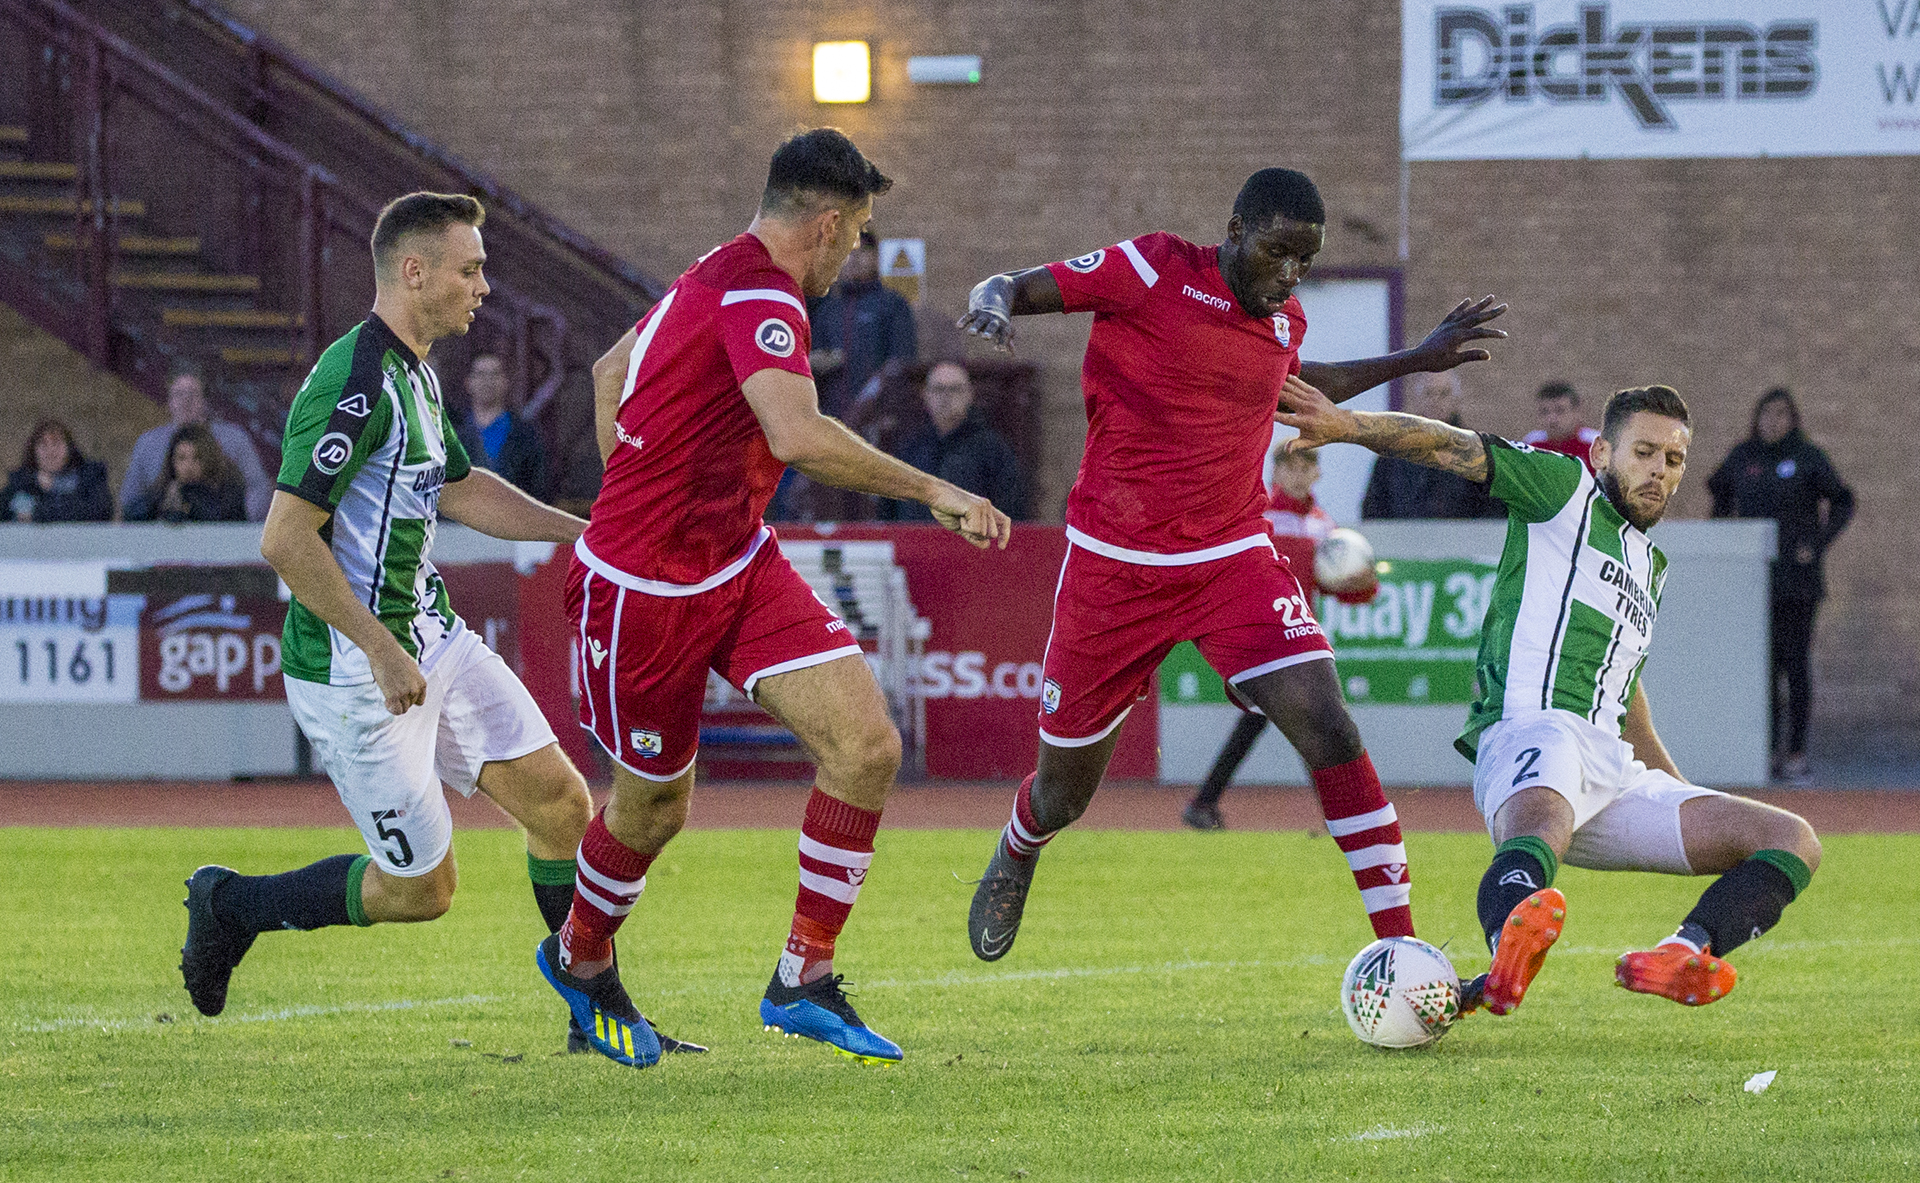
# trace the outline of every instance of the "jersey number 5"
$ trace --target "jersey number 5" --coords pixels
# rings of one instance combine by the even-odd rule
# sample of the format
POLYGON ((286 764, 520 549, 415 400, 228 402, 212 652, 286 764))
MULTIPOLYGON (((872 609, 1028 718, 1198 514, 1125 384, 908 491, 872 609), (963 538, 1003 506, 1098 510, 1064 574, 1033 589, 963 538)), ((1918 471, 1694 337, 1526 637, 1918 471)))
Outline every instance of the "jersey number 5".
POLYGON ((398 811, 394 810, 373 811, 372 816, 376 824, 376 832, 382 840, 398 844, 398 852, 389 851, 384 854, 396 868, 405 868, 413 862, 414 855, 404 832, 398 829, 388 829, 385 822, 396 819, 398 811))

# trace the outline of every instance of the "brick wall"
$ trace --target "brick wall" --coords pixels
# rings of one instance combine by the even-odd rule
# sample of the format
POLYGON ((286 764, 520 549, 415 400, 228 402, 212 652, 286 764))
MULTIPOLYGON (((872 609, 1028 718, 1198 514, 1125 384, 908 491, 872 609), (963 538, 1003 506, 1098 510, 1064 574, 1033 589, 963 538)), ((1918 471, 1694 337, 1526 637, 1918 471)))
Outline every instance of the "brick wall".
MULTIPOLYGON (((879 231, 929 241, 929 300, 922 331, 934 346, 973 281, 996 270, 1058 258, 1154 228, 1215 240, 1238 184, 1251 169, 1280 162, 1309 170, 1330 202, 1327 264, 1393 264, 1398 230, 1398 5, 1352 0, 1313 5, 955 2, 623 4, 607 0, 499 0, 480 6, 392 0, 231 1, 233 12, 623 255, 667 278, 748 222, 771 145, 795 127, 830 122, 846 128, 900 185, 877 209, 879 231), (810 43, 846 37, 875 43, 876 100, 865 107, 818 108, 810 99, 810 43), (912 88, 904 78, 909 53, 981 53, 985 81, 974 88, 912 88)), ((1920 637, 1920 601, 1898 582, 1920 543, 1906 449, 1916 423, 1907 391, 1919 341, 1910 246, 1920 159, 1422 164, 1412 170, 1407 324, 1419 333, 1461 296, 1491 291, 1513 301, 1512 341, 1467 380, 1474 423, 1516 433, 1528 427, 1532 389, 1546 377, 1567 377, 1594 399, 1623 384, 1668 380, 1688 395, 1700 420, 1696 464, 1677 513, 1705 513, 1704 477, 1742 432, 1754 397, 1779 382, 1802 391, 1808 425, 1862 496, 1859 523, 1836 550, 1818 650, 1823 716, 1920 723, 1913 659, 1920 637)), ((1048 457, 1040 504, 1057 513, 1084 434, 1076 377, 1085 318, 1022 324, 1022 353, 1043 363, 1048 457)))

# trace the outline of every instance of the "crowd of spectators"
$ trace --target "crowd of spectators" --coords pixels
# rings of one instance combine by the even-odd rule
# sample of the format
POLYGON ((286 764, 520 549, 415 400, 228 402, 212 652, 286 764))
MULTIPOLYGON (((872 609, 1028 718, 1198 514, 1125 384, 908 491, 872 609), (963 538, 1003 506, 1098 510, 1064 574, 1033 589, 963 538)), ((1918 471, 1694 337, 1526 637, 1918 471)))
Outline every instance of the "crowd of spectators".
MULTIPOLYGON (((880 280, 877 243, 867 231, 832 290, 809 307, 814 333, 812 362, 823 408, 891 454, 990 500, 1018 520, 1033 512, 1030 475, 977 396, 978 367, 950 357, 922 363, 913 307, 880 280)), ((105 464, 84 455, 69 424, 53 417, 34 424, 0 502, 0 522, 234 522, 264 520, 274 484, 247 429, 212 416, 202 375, 185 368, 169 377, 166 422, 138 436, 129 456, 116 507, 105 464)), ((1749 436, 1733 448, 1707 481, 1714 517, 1771 518, 1778 523, 1778 554, 1771 573, 1774 775, 1794 782, 1807 778, 1806 742, 1811 712, 1811 649, 1814 622, 1825 592, 1826 551, 1852 518, 1856 500, 1825 452, 1806 438, 1793 394, 1783 388, 1770 391, 1755 405, 1749 436)), ((465 407, 457 411, 457 431, 471 459, 541 499, 562 494, 539 427, 515 412, 508 367, 499 355, 481 351, 464 374, 465 407)), ((1505 517, 1482 485, 1411 462, 1384 457, 1375 460, 1361 507, 1363 519, 1465 519, 1505 517)), ((777 520, 929 522, 926 507, 816 486, 790 471, 768 516, 777 520)), ((1535 396, 1536 427, 1522 442, 1590 462, 1596 434, 1571 383, 1550 381, 1535 396)), ((1411 378, 1405 405, 1414 413, 1463 426, 1461 380, 1450 372, 1411 378)), ((1275 486, 1276 505, 1289 504, 1290 490, 1275 486)))

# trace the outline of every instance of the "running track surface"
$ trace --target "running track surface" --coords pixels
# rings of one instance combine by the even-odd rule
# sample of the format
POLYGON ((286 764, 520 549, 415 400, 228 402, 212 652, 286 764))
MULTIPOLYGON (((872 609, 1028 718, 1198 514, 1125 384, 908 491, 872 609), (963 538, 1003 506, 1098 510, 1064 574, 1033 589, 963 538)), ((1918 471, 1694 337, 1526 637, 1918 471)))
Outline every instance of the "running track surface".
MULTIPOLYGON (((159 783, 155 782, 97 783, 0 781, 0 826, 101 827, 334 827, 348 824, 335 793, 327 780, 262 780, 250 782, 159 783)), ((1749 795, 1800 813, 1821 833, 1920 832, 1920 790, 1808 790, 1757 791, 1749 795)), ((885 825, 893 829, 999 828, 1008 817, 1014 785, 949 782, 899 787, 888 803, 885 825)), ((803 813, 807 784, 715 783, 696 787, 690 809, 689 828, 796 828, 803 813)), ((1179 815, 1191 788, 1119 781, 1103 787, 1078 825, 1082 829, 1171 830, 1180 828, 1179 815)), ((1314 830, 1323 828, 1315 795, 1305 788, 1235 787, 1222 805, 1230 828, 1259 831, 1314 830)), ((1484 828, 1466 788, 1390 789, 1404 828, 1416 831, 1479 832, 1484 828)), ((481 794, 469 801, 448 793, 457 828, 502 828, 513 823, 481 794)))

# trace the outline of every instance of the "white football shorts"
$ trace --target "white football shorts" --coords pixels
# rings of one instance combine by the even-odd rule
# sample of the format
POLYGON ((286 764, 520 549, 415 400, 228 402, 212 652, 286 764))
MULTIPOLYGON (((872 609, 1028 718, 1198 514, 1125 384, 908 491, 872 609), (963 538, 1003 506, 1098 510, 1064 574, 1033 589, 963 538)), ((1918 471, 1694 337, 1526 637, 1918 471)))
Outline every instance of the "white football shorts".
POLYGON ((398 717, 389 713, 377 683, 336 687, 287 677, 285 687, 290 708, 365 839, 370 855, 384 873, 401 877, 425 876, 443 861, 451 847, 452 820, 441 782, 471 798, 484 763, 520 758, 557 741, 556 736, 526 689, 503 661, 463 624, 431 653, 422 668, 427 678, 426 701, 398 717))
POLYGON ((1687 783, 1637 761, 1630 744, 1566 710, 1526 712, 1494 723, 1480 737, 1475 765, 1474 801, 1489 825, 1509 798, 1528 787, 1546 787, 1565 797, 1575 811, 1572 841, 1563 861, 1569 865, 1598 870, 1633 870, 1692 875, 1681 834, 1679 806, 1690 799, 1722 793, 1687 783))

